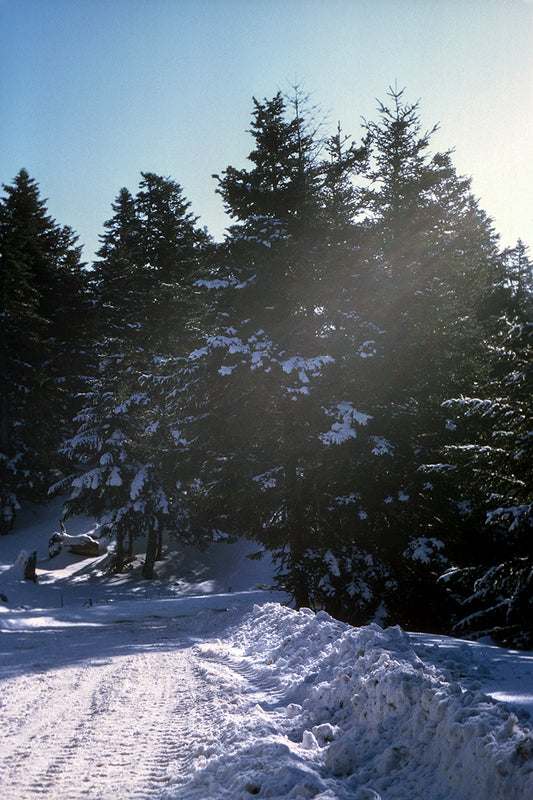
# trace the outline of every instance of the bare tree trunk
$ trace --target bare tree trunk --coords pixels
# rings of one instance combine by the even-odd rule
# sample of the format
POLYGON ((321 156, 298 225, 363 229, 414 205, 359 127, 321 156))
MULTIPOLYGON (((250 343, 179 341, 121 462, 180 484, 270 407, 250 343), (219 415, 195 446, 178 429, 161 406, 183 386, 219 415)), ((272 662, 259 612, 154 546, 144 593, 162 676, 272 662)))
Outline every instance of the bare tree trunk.
POLYGON ((133 559, 133 548, 134 538, 132 534, 130 532, 128 539, 128 543, 127 560, 129 564, 133 559))
POLYGON ((161 561, 162 559, 163 532, 161 526, 158 531, 157 542, 156 561, 161 561))
POLYGON ((145 561, 142 572, 143 578, 150 580, 153 578, 153 574, 157 553, 157 531, 151 528, 148 534, 145 561))
POLYGON ((124 535, 122 530, 117 532, 116 546, 115 553, 115 558, 114 573, 122 573, 124 569, 124 535))
POLYGON ((302 506, 300 481, 298 476, 297 467, 298 458, 296 454, 292 454, 286 461, 288 493, 287 504, 289 547, 290 552, 289 559, 290 579, 292 584, 291 588, 293 593, 296 608, 309 607, 310 601, 308 579, 305 569, 303 556, 306 548, 305 525, 305 514, 302 506))

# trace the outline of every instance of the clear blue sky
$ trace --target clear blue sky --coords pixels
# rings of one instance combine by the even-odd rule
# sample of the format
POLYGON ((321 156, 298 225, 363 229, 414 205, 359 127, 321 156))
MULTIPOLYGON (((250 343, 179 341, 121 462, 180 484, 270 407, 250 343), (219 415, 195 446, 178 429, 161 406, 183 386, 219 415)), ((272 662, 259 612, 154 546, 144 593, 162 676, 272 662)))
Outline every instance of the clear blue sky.
POLYGON ((473 177, 473 190, 494 222, 505 246, 520 237, 533 247, 533 3, 529 0, 0 0, 0 182, 10 183, 23 166, 37 180, 54 219, 78 231, 86 260, 91 261, 105 220, 111 216, 111 204, 123 185, 136 192, 141 170, 170 176, 181 184, 193 210, 216 238, 221 238, 227 221, 211 175, 230 165, 242 166, 252 147, 249 129, 253 97, 269 97, 299 81, 329 117, 332 133, 338 122, 357 140, 361 137, 361 118, 376 118, 376 98, 385 99, 389 85, 405 86, 409 101, 419 100, 424 127, 442 126, 432 142, 432 150, 455 148, 454 162, 459 172, 473 177))

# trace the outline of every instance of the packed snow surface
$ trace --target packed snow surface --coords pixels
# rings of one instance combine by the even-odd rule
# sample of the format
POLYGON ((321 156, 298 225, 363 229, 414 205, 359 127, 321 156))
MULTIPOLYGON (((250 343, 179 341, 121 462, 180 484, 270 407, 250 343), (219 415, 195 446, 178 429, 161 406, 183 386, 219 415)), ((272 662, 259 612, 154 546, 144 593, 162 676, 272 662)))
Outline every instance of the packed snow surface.
MULTIPOLYGON (((525 800, 533 797, 533 735, 527 713, 533 709, 533 653, 514 653, 489 645, 371 625, 357 629, 306 609, 297 612, 277 601, 285 599, 261 587, 258 562, 246 558, 254 549, 253 543, 217 544, 215 556, 176 551, 147 593, 145 583, 139 592, 135 574, 110 581, 101 570, 105 555, 86 560, 63 554, 51 561, 38 549, 37 584, 22 580, 15 567, 17 543, 36 550, 51 532, 43 521, 0 539, 0 590, 8 599, 0 604, 0 797, 4 800, 46 797, 52 800, 155 798, 162 800, 245 800, 253 797, 295 800, 404 800, 408 798, 430 800, 525 800)), ((77 520, 71 533, 94 532, 94 524, 77 520)), ((260 568, 267 579, 271 566, 266 559, 260 568)))

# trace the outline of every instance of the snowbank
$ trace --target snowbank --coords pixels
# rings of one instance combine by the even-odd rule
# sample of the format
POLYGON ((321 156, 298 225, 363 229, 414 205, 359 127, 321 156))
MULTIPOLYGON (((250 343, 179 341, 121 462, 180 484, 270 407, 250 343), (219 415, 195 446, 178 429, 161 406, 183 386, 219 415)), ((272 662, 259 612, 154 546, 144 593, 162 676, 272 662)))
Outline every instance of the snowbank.
POLYGON ((449 671, 420 660, 410 637, 398 628, 383 630, 375 625, 357 629, 337 622, 322 612, 316 615, 306 609, 298 613, 277 604, 258 606, 232 631, 228 641, 201 645, 198 652, 216 664, 227 663, 247 678, 259 701, 258 728, 222 752, 208 753, 194 777, 179 789, 169 790, 168 798, 231 798, 237 800, 250 797, 376 800, 423 798, 434 800, 486 800, 491 797, 518 800, 533 797, 533 738, 531 730, 506 708, 479 691, 465 690, 449 671))
MULTIPOLYGON (((253 797, 289 800, 527 800, 533 796, 533 735, 526 712, 533 712, 533 653, 518 653, 483 643, 371 626, 355 629, 320 613, 293 611, 270 600, 286 598, 264 590, 272 581, 271 559, 251 560, 252 543, 217 544, 206 553, 179 546, 159 568, 157 581, 139 583, 140 564, 128 574, 111 578, 104 573, 104 556, 80 559, 63 552, 50 562, 47 542, 58 521, 60 503, 27 510, 17 517, 17 530, 2 538, 0 557, 0 702, 5 735, 0 754, 0 795, 7 800, 20 800, 46 790, 50 797, 162 800, 249 800, 253 797), (21 551, 37 552, 38 583, 24 580, 15 564, 21 551)), ((77 535, 96 531, 94 519, 69 520, 69 531, 77 535)))

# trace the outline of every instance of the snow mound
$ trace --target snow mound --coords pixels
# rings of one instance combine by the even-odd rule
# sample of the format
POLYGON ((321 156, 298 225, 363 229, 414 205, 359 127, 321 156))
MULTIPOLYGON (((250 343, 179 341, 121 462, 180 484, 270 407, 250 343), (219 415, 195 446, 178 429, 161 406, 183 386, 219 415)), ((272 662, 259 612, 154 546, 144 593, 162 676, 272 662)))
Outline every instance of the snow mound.
MULTIPOLYGON (((249 800, 253 797, 287 800, 489 800, 525 800, 533 797, 533 734, 526 718, 533 710, 533 653, 515 652, 484 643, 372 626, 355 629, 320 612, 294 611, 270 601, 288 599, 266 590, 273 576, 268 554, 258 562, 252 542, 217 543, 204 553, 170 541, 167 561, 159 563, 156 581, 139 583, 140 561, 127 575, 106 576, 102 557, 81 559, 65 552, 50 561, 47 542, 61 515, 60 500, 47 506, 24 509, 0 549, 0 703, 5 733, 0 755, 1 800, 17 800, 46 789, 49 797, 179 800, 249 800), (37 552, 37 582, 24 580, 20 571, 28 553, 37 552), (113 751, 120 742, 120 760, 113 751)), ((73 535, 100 533, 94 519, 69 519, 68 530, 73 535)), ((439 549, 437 540, 419 539, 415 557, 423 557, 429 547, 439 549)), ((276 477, 267 473, 256 478, 266 485, 276 477)))
POLYGON ((271 602, 254 608, 230 634, 228 640, 199 645, 198 652, 215 664, 226 663, 248 679, 251 694, 256 693, 258 703, 247 716, 254 735, 236 737, 231 747, 207 756, 186 785, 169 789, 168 798, 247 798, 251 797, 377 800, 423 798, 434 800, 484 800, 494 797, 518 800, 533 796, 533 732, 504 706, 480 692, 464 689, 448 670, 423 661, 415 653, 413 640, 399 628, 383 630, 376 625, 356 629, 332 619, 325 612, 294 611, 271 602))

